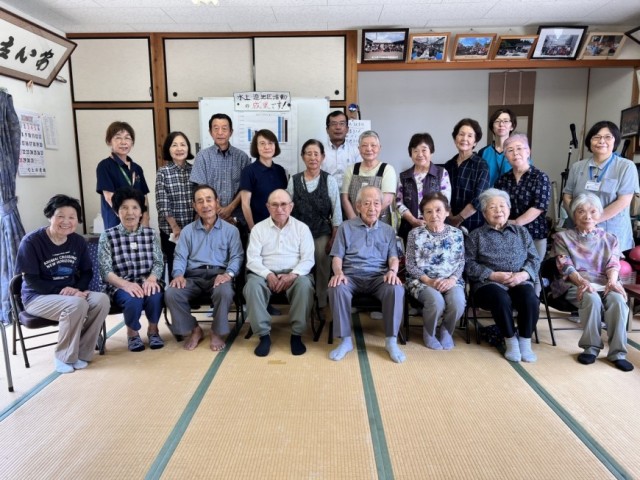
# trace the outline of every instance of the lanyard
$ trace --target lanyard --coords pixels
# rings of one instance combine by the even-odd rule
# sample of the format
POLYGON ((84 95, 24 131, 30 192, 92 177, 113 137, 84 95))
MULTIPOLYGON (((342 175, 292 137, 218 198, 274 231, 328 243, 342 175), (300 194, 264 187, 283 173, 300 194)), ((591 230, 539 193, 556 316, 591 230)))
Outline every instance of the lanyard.
MULTIPOLYGON (((603 178, 606 172, 615 158, 615 154, 612 155, 612 156, 607 162, 605 166, 600 174, 596 176, 596 181, 597 181, 603 178)), ((593 172, 591 166, 589 169, 589 179, 592 180, 593 178, 593 172)), ((596 166, 596 169, 600 168, 596 166)))
POLYGON ((129 186, 133 186, 135 184, 136 178, 135 179, 136 175, 135 172, 133 172, 132 177, 133 178, 130 178, 120 164, 118 166, 122 174, 129 185, 129 186))

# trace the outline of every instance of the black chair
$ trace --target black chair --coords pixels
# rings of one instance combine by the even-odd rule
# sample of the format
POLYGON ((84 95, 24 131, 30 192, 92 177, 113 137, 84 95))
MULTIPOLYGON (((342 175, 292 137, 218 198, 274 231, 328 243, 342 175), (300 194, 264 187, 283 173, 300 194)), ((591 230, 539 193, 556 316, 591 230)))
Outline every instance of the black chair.
MULTIPOLYGON (((203 294, 189 302, 190 306, 191 314, 195 316, 209 314, 213 308, 212 300, 209 293, 203 291, 203 294)), ((235 320, 231 320, 235 325, 236 334, 240 331, 245 321, 245 316, 240 293, 235 287, 234 281, 234 296, 233 309, 230 309, 230 312, 235 312, 235 320)), ((168 310, 165 304, 163 311, 165 322, 175 339, 179 342, 183 340, 183 336, 173 332, 172 324, 169 319, 168 310)), ((212 323, 213 319, 208 317, 205 319, 197 319, 197 323, 212 323)))
MULTIPOLYGON (((58 333, 57 329, 31 335, 25 336, 21 327, 37 330, 48 327, 53 328, 58 327, 58 322, 29 314, 25 312, 21 296, 22 280, 22 275, 16 275, 11 279, 9 287, 10 291, 10 298, 13 329, 13 355, 17 355, 16 345, 18 336, 20 341, 26 368, 30 368, 27 352, 33 350, 50 346, 57 344, 57 340, 49 343, 36 345, 27 347, 25 341, 27 340, 58 333)), ((102 356, 105 351, 106 327, 106 323, 103 322, 101 335, 103 339, 99 339, 97 346, 102 356)))
POLYGON ((572 316, 578 316, 577 307, 571 303, 567 301, 564 297, 558 298, 553 297, 551 293, 551 283, 560 276, 557 269, 555 256, 542 261, 539 273, 541 286, 540 302, 545 305, 545 311, 550 327, 554 347, 556 345, 553 333, 554 330, 582 330, 582 326, 554 328, 552 324, 552 318, 566 318, 566 316, 559 316, 553 317, 550 308, 552 308, 563 313, 568 313, 572 316))

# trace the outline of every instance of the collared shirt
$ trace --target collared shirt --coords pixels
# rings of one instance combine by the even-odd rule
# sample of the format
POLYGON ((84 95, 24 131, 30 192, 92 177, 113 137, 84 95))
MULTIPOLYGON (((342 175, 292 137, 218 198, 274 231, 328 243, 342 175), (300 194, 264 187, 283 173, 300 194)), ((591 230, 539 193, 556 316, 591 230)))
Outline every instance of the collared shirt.
POLYGON ((314 265, 314 241, 308 226, 302 222, 290 216, 283 229, 278 228, 270 217, 256 224, 251 232, 247 253, 247 269, 265 279, 271 273, 290 271, 298 275, 307 275, 314 265))
POLYGON ((499 178, 495 184, 495 188, 503 190, 509 194, 511 204, 510 219, 516 219, 532 207, 543 211, 542 213, 532 221, 524 226, 529 232, 534 240, 547 238, 548 232, 548 227, 546 217, 551 195, 551 185, 548 177, 545 173, 531 165, 528 170, 521 177, 519 182, 517 182, 513 171, 510 171, 499 178))
MULTIPOLYGON (((391 164, 387 164, 384 171, 380 188, 383 193, 392 193, 395 197, 398 178, 395 169, 391 164)), ((349 194, 350 190, 351 181, 354 176, 354 164, 347 165, 347 167, 343 177, 343 181, 340 193, 349 194)), ((376 166, 369 170, 365 169, 364 165, 360 165, 358 176, 363 177, 375 177, 377 174, 383 162, 379 162, 376 166)), ((355 194, 352 204, 355 206, 355 194)))
POLYGON ((476 209, 476 213, 467 218, 461 225, 465 227, 470 231, 478 227, 484 223, 484 219, 481 212, 478 197, 483 191, 489 188, 489 172, 487 163, 475 153, 459 165, 457 163, 458 154, 445 163, 444 167, 449 173, 452 190, 451 199, 451 210, 454 215, 459 214, 467 204, 471 204, 476 209))
MULTIPOLYGON (((592 158, 582 160, 572 165, 570 169, 566 185, 563 192, 575 198, 579 193, 594 193, 600 200, 605 208, 616 200, 620 195, 640 193, 640 189, 637 169, 633 162, 614 154, 612 159, 607 160, 599 167, 592 158), (597 177, 600 184, 599 191, 590 191, 586 189, 586 184, 590 180, 590 176, 597 177), (604 174, 602 173, 608 161, 611 163, 604 174)), ((617 237, 622 251, 635 247, 630 217, 630 209, 628 205, 614 217, 597 225, 617 237)))
POLYGON ((329 256, 342 258, 342 270, 345 275, 362 276, 376 276, 385 273, 388 269, 388 262, 390 258, 398 256, 395 230, 388 224, 378 221, 371 227, 367 226, 359 216, 342 223, 337 233, 329 256))
POLYGON ((156 205, 158 213, 159 229, 168 235, 172 233, 171 228, 165 217, 172 216, 175 220, 181 229, 193 221, 194 213, 192 205, 192 185, 189 180, 192 170, 192 166, 188 163, 181 167, 173 163, 162 167, 157 171, 156 182, 156 205))
POLYGON ((344 173, 349 165, 362 161, 360 154, 356 145, 345 142, 341 145, 337 147, 327 138, 325 152, 325 159, 321 167, 335 178, 338 186, 342 185, 344 173))
POLYGON ((469 233, 465 242, 465 270, 474 291, 481 287, 490 283, 496 284, 506 289, 503 285, 488 279, 492 272, 517 272, 524 271, 528 273, 530 278, 526 282, 532 285, 538 274, 540 263, 537 250, 530 235, 525 227, 518 225, 508 224, 501 231, 485 224, 469 233))
POLYGON ((105 230, 114 226, 118 225, 120 221, 116 213, 105 199, 102 191, 113 192, 121 187, 131 186, 145 195, 149 194, 149 189, 145 179, 142 167, 134 162, 128 157, 131 168, 129 169, 125 163, 116 154, 103 160, 97 165, 96 170, 97 183, 96 192, 101 195, 101 212, 103 219, 105 230))
MULTIPOLYGON (((196 184, 205 184, 214 188, 218 194, 219 205, 223 207, 231 203, 239 191, 241 173, 244 168, 251 163, 249 156, 243 151, 230 145, 226 151, 222 151, 216 144, 200 151, 196 156, 191 174, 190 181, 196 184)), ((240 204, 234 211, 232 215, 239 218, 243 218, 240 204)))
POLYGON ((207 231, 202 223, 201 218, 185 226, 180 235, 175 250, 172 277, 183 275, 188 271, 206 265, 218 267, 232 273, 237 276, 240 271, 244 255, 238 229, 234 226, 218 217, 211 229, 207 231))

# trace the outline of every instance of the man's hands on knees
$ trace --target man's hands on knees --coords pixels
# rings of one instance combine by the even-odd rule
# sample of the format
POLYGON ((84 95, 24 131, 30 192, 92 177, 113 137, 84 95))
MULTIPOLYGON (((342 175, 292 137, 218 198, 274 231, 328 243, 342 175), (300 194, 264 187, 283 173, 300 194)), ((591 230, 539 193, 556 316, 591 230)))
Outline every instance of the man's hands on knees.
POLYGON ((176 288, 184 288, 186 285, 186 280, 184 276, 181 275, 176 277, 170 282, 170 286, 176 288))
POLYGON ((339 274, 335 274, 330 278, 328 286, 331 287, 336 287, 341 284, 345 284, 345 286, 348 282, 347 277, 341 272, 337 273, 339 274))

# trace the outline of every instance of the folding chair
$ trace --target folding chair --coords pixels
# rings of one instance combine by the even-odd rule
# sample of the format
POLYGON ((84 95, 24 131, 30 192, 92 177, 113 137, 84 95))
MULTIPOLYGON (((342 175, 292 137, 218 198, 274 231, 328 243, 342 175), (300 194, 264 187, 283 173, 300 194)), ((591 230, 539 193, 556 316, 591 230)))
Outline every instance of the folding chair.
MULTIPOLYGON (((16 275, 11 280, 9 285, 11 309, 13 328, 13 355, 17 355, 16 345, 18 336, 20 341, 26 368, 30 368, 27 352, 33 350, 50 346, 57 344, 57 340, 49 343, 27 347, 25 341, 36 338, 48 335, 57 334, 59 330, 48 331, 41 333, 25 336, 23 332, 22 327, 30 329, 40 329, 48 327, 58 327, 58 322, 29 314, 24 309, 21 296, 22 275, 16 275)), ((106 323, 103 322, 101 335, 104 339, 97 341, 101 356, 104 352, 106 335, 106 323)))

